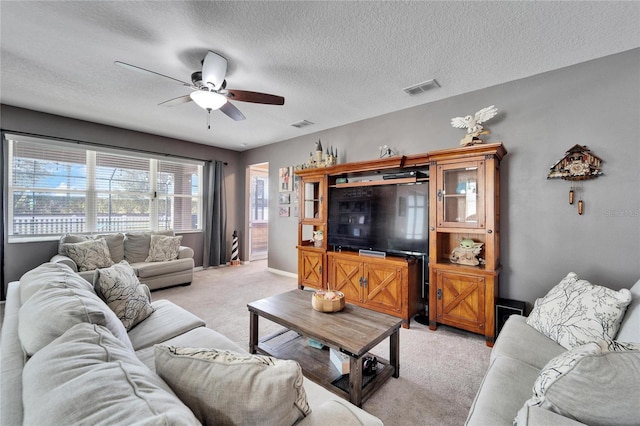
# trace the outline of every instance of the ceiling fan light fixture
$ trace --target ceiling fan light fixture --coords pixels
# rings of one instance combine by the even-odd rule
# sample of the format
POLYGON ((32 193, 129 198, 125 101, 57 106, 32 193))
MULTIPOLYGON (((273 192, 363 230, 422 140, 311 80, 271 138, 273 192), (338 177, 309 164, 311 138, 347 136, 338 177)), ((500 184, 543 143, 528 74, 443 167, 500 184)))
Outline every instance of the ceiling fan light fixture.
POLYGON ((217 110, 221 108, 227 101, 226 97, 218 93, 204 90, 195 90, 190 95, 191 99, 199 106, 204 109, 209 110, 217 110))

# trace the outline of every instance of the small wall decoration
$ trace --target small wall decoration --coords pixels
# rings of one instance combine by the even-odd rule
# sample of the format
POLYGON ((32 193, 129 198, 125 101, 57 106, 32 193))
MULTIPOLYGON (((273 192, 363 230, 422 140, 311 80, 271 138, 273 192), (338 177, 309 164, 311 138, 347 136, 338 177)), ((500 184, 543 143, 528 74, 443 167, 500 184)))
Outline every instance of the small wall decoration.
POLYGON ((484 142, 479 136, 481 135, 490 134, 489 130, 482 127, 481 123, 485 122, 494 117, 497 113, 497 108, 493 105, 482 109, 475 113, 473 116, 469 115, 462 117, 456 117, 451 119, 451 125, 455 128, 467 128, 467 134, 464 138, 460 140, 460 145, 465 146, 483 143, 484 142))
POLYGON ((279 192, 288 192, 292 190, 292 167, 284 167, 279 169, 279 192))
MULTIPOLYGON (((596 178, 602 174, 601 166, 602 160, 593 154, 587 147, 576 144, 570 149, 566 151, 565 156, 558 161, 551 167, 547 179, 553 179, 558 178, 575 182, 596 178)), ((582 186, 573 182, 569 192, 569 204, 573 205, 575 201, 576 193, 580 193, 579 199, 577 205, 579 215, 582 215, 584 211, 584 202, 581 197, 582 193, 582 186)))
POLYGON ((290 204, 290 194, 288 193, 284 193, 286 194, 280 194, 279 199, 279 204, 290 204))
POLYGON ((279 217, 289 217, 290 215, 290 207, 288 206, 280 206, 279 209, 279 217))

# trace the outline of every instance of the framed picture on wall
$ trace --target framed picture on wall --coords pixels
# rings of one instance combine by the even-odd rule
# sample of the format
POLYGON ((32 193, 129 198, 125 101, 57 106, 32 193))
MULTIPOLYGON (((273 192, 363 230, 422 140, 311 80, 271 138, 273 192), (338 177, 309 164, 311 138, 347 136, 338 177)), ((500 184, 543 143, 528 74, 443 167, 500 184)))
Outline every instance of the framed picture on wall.
POLYGON ((290 207, 288 206, 280 206, 279 209, 279 216, 282 217, 289 217, 290 215, 290 207))
POLYGON ((284 167, 279 169, 279 192, 288 192, 292 191, 293 180, 292 175, 293 167, 284 167))
POLYGON ((286 194, 280 194, 279 197, 279 204, 290 204, 290 194, 288 193, 284 193, 286 194))

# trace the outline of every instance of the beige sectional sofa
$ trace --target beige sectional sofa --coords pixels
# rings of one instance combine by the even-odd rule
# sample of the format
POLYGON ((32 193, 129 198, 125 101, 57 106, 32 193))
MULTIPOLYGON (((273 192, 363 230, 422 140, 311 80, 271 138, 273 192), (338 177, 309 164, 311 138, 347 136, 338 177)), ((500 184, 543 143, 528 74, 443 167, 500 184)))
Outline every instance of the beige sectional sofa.
POLYGON ((93 282, 96 263, 103 267, 126 260, 134 269, 141 282, 145 284, 152 290, 183 284, 190 284, 193 278, 194 260, 194 253, 192 249, 178 244, 182 237, 175 237, 173 230, 156 232, 136 232, 92 235, 74 234, 66 234, 61 237, 58 248, 58 253, 50 261, 56 263, 64 263, 88 281, 93 282), (150 252, 152 248, 152 238, 158 240, 163 239, 174 239, 176 250, 172 254, 166 251, 158 250, 155 257, 150 258, 150 252), (101 256, 88 263, 89 268, 83 268, 82 261, 86 259, 86 250, 101 253, 102 247, 95 243, 103 238, 108 251, 108 260, 101 256), (89 245, 84 251, 77 250, 89 245), (72 254, 70 249, 76 249, 72 254))
POLYGON ((130 309, 114 304, 108 279, 114 278, 102 270, 94 287, 64 264, 46 263, 24 275, 20 281, 9 284, 0 344, 0 424, 7 426, 26 424, 51 425, 93 424, 230 424, 369 425, 381 425, 380 420, 303 377, 296 362, 251 355, 224 336, 207 327, 201 319, 167 300, 149 301, 150 294, 144 285, 134 284, 131 297, 142 301, 138 314, 130 324, 120 320, 120 314, 130 309))
POLYGON ((498 337, 492 350, 489 367, 469 412, 466 424, 470 426, 531 425, 639 425, 640 419, 640 280, 629 290, 624 289, 617 292, 595 286, 589 288, 589 283, 570 274, 544 298, 538 299, 529 318, 515 314, 508 318, 498 337), (594 326, 594 322, 602 322, 604 327, 594 326))

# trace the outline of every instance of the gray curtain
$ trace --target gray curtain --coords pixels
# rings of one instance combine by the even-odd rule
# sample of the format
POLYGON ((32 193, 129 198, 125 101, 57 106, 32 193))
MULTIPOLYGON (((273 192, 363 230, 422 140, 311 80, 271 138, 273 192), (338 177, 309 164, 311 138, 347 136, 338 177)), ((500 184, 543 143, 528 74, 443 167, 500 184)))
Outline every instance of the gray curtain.
POLYGON ((224 177, 224 163, 221 161, 213 161, 206 164, 204 168, 204 223, 204 248, 203 267, 224 265, 227 260, 226 219, 226 199, 224 177))
POLYGON ((0 202, 2 209, 0 216, 0 300, 5 300, 6 298, 4 280, 5 282, 4 273, 4 250, 5 230, 4 225, 5 215, 7 211, 5 201, 7 190, 6 184, 9 171, 9 167, 4 164, 7 147, 7 142, 5 138, 4 131, 1 135, 2 147, 0 150, 0 163, 2 166, 2 172, 0 175, 0 196, 1 194, 0 202))

